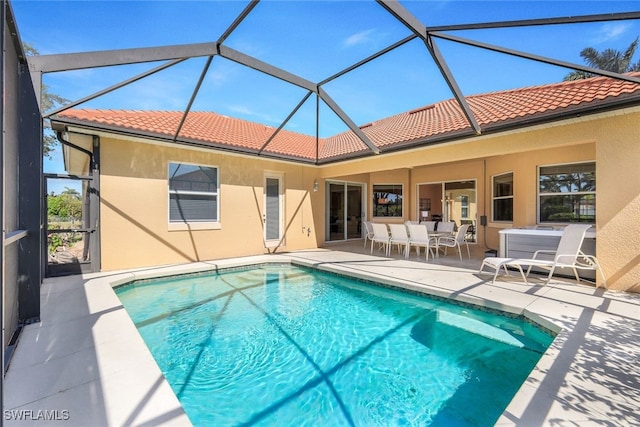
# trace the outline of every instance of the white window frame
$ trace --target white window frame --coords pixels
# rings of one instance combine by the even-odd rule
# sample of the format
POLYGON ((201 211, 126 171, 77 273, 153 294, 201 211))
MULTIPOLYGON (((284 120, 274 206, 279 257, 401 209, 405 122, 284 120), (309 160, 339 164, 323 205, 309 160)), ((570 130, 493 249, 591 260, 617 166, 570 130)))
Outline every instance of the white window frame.
POLYGON ((494 175, 491 178, 491 194, 492 198, 491 207, 491 218, 492 222, 501 223, 513 223, 514 198, 514 185, 515 175, 513 171, 506 172, 494 175), (496 211, 494 202, 497 200, 507 200, 512 199, 512 218, 509 220, 499 220, 495 218, 496 211), (506 176, 511 174, 511 195, 505 196, 496 196, 495 191, 495 179, 506 176))
MULTIPOLYGON (((571 222, 569 221, 541 221, 541 197, 547 196, 585 195, 593 195, 595 201, 597 188, 597 174, 596 177, 596 185, 595 183, 596 190, 592 191, 561 192, 557 193, 541 193, 540 188, 540 172, 542 168, 550 167, 567 166, 576 165, 593 164, 594 174, 596 171, 596 160, 584 160, 584 161, 539 165, 537 168, 537 180, 536 185, 537 191, 537 223, 546 225, 553 224, 565 225, 571 222)), ((595 222, 595 211, 594 213, 594 224, 595 222)))
POLYGON ((220 195, 220 168, 216 165, 210 165, 193 163, 178 161, 170 161, 167 165, 167 218, 169 231, 200 230, 217 229, 221 229, 220 214, 220 208, 221 204, 220 195), (170 210, 172 194, 180 194, 195 195, 209 197, 215 201, 216 206, 215 219, 209 220, 189 220, 185 221, 179 220, 171 220, 171 215, 170 210), (183 165, 207 168, 215 170, 216 178, 216 186, 215 191, 182 191, 172 190, 170 185, 171 179, 170 173, 172 165, 183 165))
POLYGON ((465 220, 469 219, 469 213, 470 209, 469 200, 469 195, 463 194, 461 195, 460 196, 460 210, 461 208, 460 215, 461 219, 465 219, 465 220))

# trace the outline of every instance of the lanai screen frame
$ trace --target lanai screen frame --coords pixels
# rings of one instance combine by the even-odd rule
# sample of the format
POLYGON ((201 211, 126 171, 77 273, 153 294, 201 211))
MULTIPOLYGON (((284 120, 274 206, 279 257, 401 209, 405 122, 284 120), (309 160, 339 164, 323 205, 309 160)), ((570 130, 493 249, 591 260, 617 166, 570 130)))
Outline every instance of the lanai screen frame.
MULTIPOLYGON (((192 58, 207 57, 206 62, 171 140, 174 143, 190 143, 180 138, 180 133, 214 57, 218 56, 306 90, 306 94, 259 150, 255 151, 229 146, 225 150, 265 157, 318 165, 338 162, 356 157, 381 154, 382 150, 374 144, 354 121, 324 89, 325 85, 365 64, 378 58, 417 38, 424 43, 426 53, 434 62, 469 124, 469 130, 438 140, 421 140, 397 147, 386 148, 384 152, 413 148, 421 145, 442 143, 454 139, 473 137, 505 129, 495 127, 487 129, 480 126, 445 59, 438 48, 437 40, 445 40, 495 52, 592 74, 640 84, 639 78, 564 61, 455 36, 447 33, 463 30, 476 30, 566 24, 603 22, 640 19, 640 12, 631 12, 465 24, 427 27, 396 0, 375 0, 378 4, 413 33, 319 82, 314 82, 226 46, 225 41, 252 11, 260 0, 251 0, 233 22, 215 42, 64 54, 32 56, 28 58, 31 76, 38 93, 41 86, 43 74, 84 69, 162 61, 168 61, 159 66, 78 100, 73 101, 52 111, 41 113, 43 119, 55 119, 57 114, 116 90, 192 58), (316 132, 315 160, 296 158, 265 151, 267 147, 309 97, 314 94, 330 108, 368 149, 363 153, 342 155, 327 159, 319 159, 319 136, 316 132)), ((579 110, 580 114, 603 110, 603 106, 599 104, 579 110)), ((609 103, 606 108, 618 108, 625 105, 629 100, 609 103)), ((320 116, 317 101, 316 106, 316 131, 319 127, 320 116)), ((547 116, 544 121, 553 120, 547 116)), ((221 147, 208 146, 213 149, 221 147)))

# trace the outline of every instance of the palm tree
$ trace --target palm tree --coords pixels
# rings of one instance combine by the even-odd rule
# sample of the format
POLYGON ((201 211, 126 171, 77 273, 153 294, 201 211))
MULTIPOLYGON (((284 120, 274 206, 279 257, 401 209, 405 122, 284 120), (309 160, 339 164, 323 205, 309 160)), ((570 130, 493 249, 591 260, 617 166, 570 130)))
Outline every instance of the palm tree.
MULTIPOLYGON (((638 36, 631 44, 624 53, 614 49, 606 49, 600 52, 591 47, 583 49, 580 54, 586 64, 591 67, 612 72, 621 73, 636 71, 640 71, 640 61, 634 64, 630 63, 638 45, 639 40, 638 36)), ((582 79, 587 78, 594 77, 594 74, 579 70, 577 70, 568 74, 564 79, 565 81, 582 79)))

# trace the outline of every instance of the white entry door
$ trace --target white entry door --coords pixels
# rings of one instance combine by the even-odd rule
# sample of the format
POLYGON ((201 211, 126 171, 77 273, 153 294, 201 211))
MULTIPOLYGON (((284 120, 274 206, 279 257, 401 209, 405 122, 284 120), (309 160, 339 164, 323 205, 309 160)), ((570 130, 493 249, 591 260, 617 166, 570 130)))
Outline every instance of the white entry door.
POLYGON ((263 212, 264 234, 264 238, 266 247, 274 247, 284 245, 283 236, 283 223, 284 197, 282 189, 282 183, 283 179, 282 175, 270 173, 265 175, 264 186, 264 208, 263 212))

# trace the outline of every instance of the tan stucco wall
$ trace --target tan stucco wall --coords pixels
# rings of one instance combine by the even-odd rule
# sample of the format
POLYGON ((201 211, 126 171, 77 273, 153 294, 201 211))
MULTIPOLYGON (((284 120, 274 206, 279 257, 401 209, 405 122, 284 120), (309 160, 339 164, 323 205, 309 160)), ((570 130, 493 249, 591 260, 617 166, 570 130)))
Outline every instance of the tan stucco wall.
POLYGON ((477 216, 488 215, 488 227, 478 226, 477 243, 490 248, 498 248, 498 231, 503 228, 535 225, 537 218, 537 166, 596 160, 597 169, 597 255, 606 272, 610 286, 615 289, 640 290, 640 232, 637 228, 640 211, 640 108, 623 113, 610 113, 469 140, 376 156, 318 167, 191 149, 119 140, 101 136, 101 176, 102 266, 104 270, 221 258, 267 252, 262 242, 263 171, 283 173, 286 190, 285 244, 277 251, 313 248, 324 244, 325 200, 325 180, 347 181, 367 184, 367 217, 372 218, 372 184, 392 183, 401 184, 405 187, 404 218, 389 221, 415 219, 417 208, 416 184, 475 179, 477 216), (221 230, 169 231, 167 215, 167 167, 169 161, 218 166, 220 170, 221 230), (491 175, 514 172, 514 223, 491 223, 491 175), (319 180, 319 191, 312 192, 314 179, 319 180))
POLYGON ((107 138, 102 138, 101 143, 101 234, 102 269, 106 270, 206 260, 268 252, 263 243, 262 215, 264 211, 263 192, 264 170, 283 174, 285 193, 285 212, 284 225, 286 232, 284 242, 275 251, 293 250, 317 247, 317 235, 322 236, 322 210, 315 218, 312 203, 323 207, 321 192, 313 193, 313 168, 282 162, 257 160, 244 157, 140 143, 107 138), (168 162, 179 162, 219 167, 220 229, 170 231, 168 220, 168 162))
POLYGON ((633 116, 619 116, 611 126, 594 128, 590 130, 597 135, 596 152, 597 162, 596 166, 597 184, 597 224, 598 228, 597 255, 607 277, 609 288, 640 292, 640 115, 633 116))
POLYGON ((637 108, 623 113, 607 113, 597 118, 589 117, 494 136, 490 135, 471 140, 355 160, 321 168, 322 176, 361 177, 364 171, 370 171, 369 183, 376 182, 387 174, 391 177, 397 176, 397 169, 408 175, 405 214, 403 220, 414 219, 416 207, 415 184, 420 183, 475 179, 477 184, 477 200, 478 218, 485 213, 489 221, 488 227, 478 227, 478 242, 490 248, 499 248, 499 229, 535 225, 537 220, 538 166, 587 161, 596 161, 597 189, 597 241, 596 253, 604 269, 610 289, 640 291, 640 229, 636 226, 640 218, 640 112, 637 108), (491 223, 491 176, 514 171, 514 223, 491 223))

